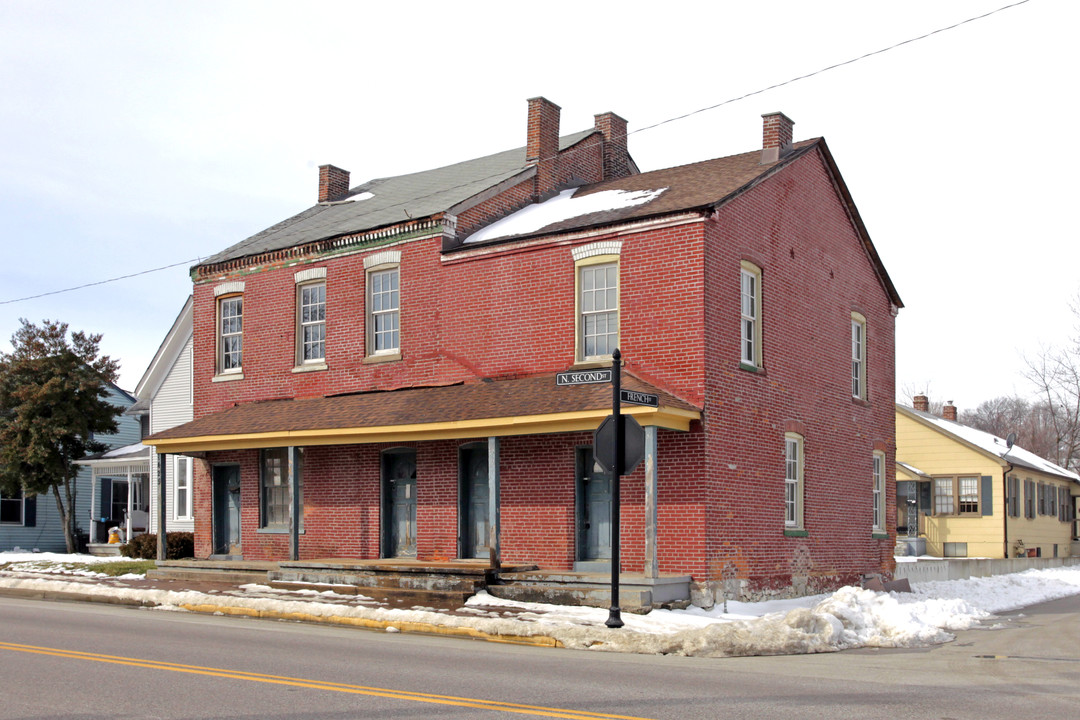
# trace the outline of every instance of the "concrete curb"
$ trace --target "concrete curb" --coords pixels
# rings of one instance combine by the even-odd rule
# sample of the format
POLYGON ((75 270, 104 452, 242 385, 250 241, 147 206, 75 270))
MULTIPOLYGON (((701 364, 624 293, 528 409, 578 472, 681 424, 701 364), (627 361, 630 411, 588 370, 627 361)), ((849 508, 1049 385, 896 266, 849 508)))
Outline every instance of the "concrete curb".
MULTIPOLYGON (((400 622, 336 616, 325 616, 308 613, 282 612, 201 603, 174 605, 187 611, 200 614, 236 616, 260 619, 324 624, 387 632, 398 631, 404 633, 456 637, 502 643, 555 648, 564 647, 560 641, 548 636, 494 635, 468 627, 454 627, 408 621, 400 622)), ((162 607, 160 603, 135 599, 70 592, 0 587, 0 596, 39 600, 99 603, 136 607, 162 607)))

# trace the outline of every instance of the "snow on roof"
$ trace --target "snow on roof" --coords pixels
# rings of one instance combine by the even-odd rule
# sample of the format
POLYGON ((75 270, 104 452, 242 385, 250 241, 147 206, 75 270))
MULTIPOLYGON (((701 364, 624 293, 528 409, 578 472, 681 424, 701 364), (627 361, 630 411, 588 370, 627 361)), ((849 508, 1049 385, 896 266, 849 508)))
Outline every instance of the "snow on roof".
POLYGON ((903 468, 910 473, 916 475, 929 477, 928 473, 927 473, 905 462, 897 461, 897 465, 903 468))
POLYGON ((1014 444, 1011 449, 1007 445, 1006 440, 989 433, 928 413, 904 407, 904 410, 917 416, 944 431, 982 450, 1002 458, 1005 462, 1020 465, 1051 474, 1067 478, 1080 483, 1080 476, 1014 444))
POLYGON ((575 199, 576 187, 564 191, 544 202, 530 205, 478 231, 467 238, 465 243, 471 243, 498 238, 532 233, 550 225, 573 218, 598 212, 617 210, 650 202, 664 192, 667 188, 634 191, 612 190, 597 192, 575 199))

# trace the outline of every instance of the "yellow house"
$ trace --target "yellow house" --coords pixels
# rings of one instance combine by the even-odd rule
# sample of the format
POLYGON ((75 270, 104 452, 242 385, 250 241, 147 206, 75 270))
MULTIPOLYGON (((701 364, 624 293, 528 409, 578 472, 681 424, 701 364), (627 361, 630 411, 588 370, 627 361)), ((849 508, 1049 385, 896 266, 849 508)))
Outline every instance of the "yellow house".
POLYGON ((912 554, 925 554, 937 557, 1069 557, 1075 535, 1076 496, 1080 495, 1080 476, 992 434, 955 422, 955 407, 946 406, 946 418, 929 413, 925 396, 915 397, 916 408, 896 405, 896 439, 897 541, 912 554))

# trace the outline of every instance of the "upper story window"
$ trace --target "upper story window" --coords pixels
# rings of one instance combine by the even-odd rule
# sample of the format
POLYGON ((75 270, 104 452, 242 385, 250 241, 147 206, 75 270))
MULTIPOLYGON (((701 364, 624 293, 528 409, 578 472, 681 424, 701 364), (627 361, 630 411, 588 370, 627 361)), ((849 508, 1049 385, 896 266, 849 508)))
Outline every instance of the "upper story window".
POLYGON ((756 369, 762 366, 761 292, 761 270, 755 265, 744 260, 741 265, 740 280, 740 311, 741 315, 740 362, 744 365, 756 369))
POLYGON ((874 532, 882 532, 886 531, 885 522, 885 454, 876 450, 873 455, 872 496, 872 512, 873 516, 872 527, 874 532))
POLYGON ((326 282, 314 282, 300 285, 297 292, 298 322, 297 334, 298 342, 298 364, 323 363, 326 355, 326 282))
POLYGON ((174 456, 174 518, 178 520, 190 520, 193 516, 193 460, 187 456, 174 456))
POLYGON ((861 314, 853 312, 851 318, 851 356, 852 378, 852 397, 865 400, 867 396, 866 391, 866 320, 861 314))
POLYGON ((575 262, 575 362, 602 361, 609 359, 619 344, 619 263, 622 241, 601 241, 573 248, 572 255, 575 262))
POLYGON ((803 449, 803 439, 801 435, 794 433, 785 433, 785 527, 789 529, 801 529, 803 525, 804 466, 803 449))
POLYGON ((219 298, 218 303, 219 329, 219 346, 218 368, 220 373, 238 372, 242 370, 243 339, 243 295, 233 295, 219 298))
POLYGON ((604 263, 606 264, 582 267, 580 271, 580 301, 582 337, 581 358, 586 359, 609 357, 616 348, 618 343, 619 317, 618 312, 618 263, 604 263))
POLYGON ((369 332, 369 355, 395 353, 400 350, 400 308, 399 267, 370 272, 368 276, 369 332))

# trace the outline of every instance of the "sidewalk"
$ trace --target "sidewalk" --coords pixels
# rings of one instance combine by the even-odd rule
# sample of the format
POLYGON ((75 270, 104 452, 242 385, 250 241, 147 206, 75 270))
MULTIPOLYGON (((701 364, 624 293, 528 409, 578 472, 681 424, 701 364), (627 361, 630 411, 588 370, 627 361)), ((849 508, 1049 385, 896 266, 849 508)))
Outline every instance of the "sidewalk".
POLYGON ((474 604, 467 606, 434 598, 431 605, 412 605, 405 599, 364 587, 362 594, 313 590, 280 590, 262 584, 145 578, 141 576, 91 577, 17 571, 0 571, 0 596, 78 602, 92 602, 255 618, 352 626, 374 630, 432 634, 561 648, 562 642, 542 634, 490 633, 469 626, 468 621, 480 617, 496 617, 524 624, 530 622, 521 615, 535 616, 537 608, 519 609, 502 606, 489 608, 474 604), (383 610, 396 616, 384 618, 357 616, 348 609, 383 610), (433 614, 465 621, 447 624, 409 617, 433 614))
POLYGON ((756 603, 729 602, 710 609, 655 610, 643 615, 622 612, 624 628, 607 628, 608 609, 520 602, 495 598, 482 591, 465 600, 420 606, 388 596, 358 595, 352 586, 314 586, 310 589, 277 589, 265 584, 148 578, 137 575, 114 577, 86 570, 72 571, 72 556, 38 555, 5 563, 5 553, 0 555, 0 596, 131 605, 153 611, 189 612, 346 626, 393 633, 418 633, 583 650, 716 657, 832 652, 862 647, 926 647, 951 641, 956 631, 980 627, 993 629, 998 621, 992 613, 1013 610, 1051 599, 1080 594, 1080 567, 1033 570, 1001 576, 913 584, 912 593, 892 593, 852 587, 841 588, 832 594, 756 603))

